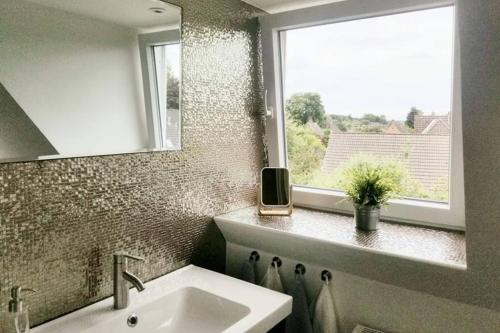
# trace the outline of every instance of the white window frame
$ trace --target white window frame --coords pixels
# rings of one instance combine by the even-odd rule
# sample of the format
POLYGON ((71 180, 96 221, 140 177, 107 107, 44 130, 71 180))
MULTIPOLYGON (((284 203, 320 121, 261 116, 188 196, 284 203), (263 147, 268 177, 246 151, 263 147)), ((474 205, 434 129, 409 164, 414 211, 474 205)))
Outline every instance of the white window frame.
MULTIPOLYGON (((145 99, 146 117, 147 121, 150 146, 160 150, 180 150, 182 146, 181 125, 179 126, 177 135, 179 138, 179 146, 172 148, 165 147, 163 143, 164 139, 164 134, 162 130, 162 121, 160 118, 161 111, 159 94, 157 84, 154 52, 152 47, 173 44, 181 44, 180 30, 176 29, 163 31, 139 34, 139 48, 145 99)), ((182 102, 180 98, 179 103, 179 124, 182 124, 182 102)), ((182 73, 180 73, 179 82, 179 96, 182 96, 182 73)), ((182 63, 182 56, 180 60, 182 63)))
MULTIPOLYGON (((264 16, 260 18, 262 33, 262 52, 265 94, 266 120, 266 137, 270 167, 286 167, 286 135, 284 126, 283 67, 282 51, 284 44, 279 32, 291 29, 360 19, 449 6, 457 6, 456 0, 387 0, 381 1, 349 0, 282 13, 264 16)), ((462 131, 460 63, 458 24, 455 14, 452 107, 452 126, 450 152, 449 204, 406 199, 390 200, 388 205, 381 212, 383 218, 392 221, 464 230, 465 226, 462 131)), ((353 213, 352 204, 345 200, 345 192, 294 185, 293 190, 293 203, 298 206, 343 213, 353 213)))

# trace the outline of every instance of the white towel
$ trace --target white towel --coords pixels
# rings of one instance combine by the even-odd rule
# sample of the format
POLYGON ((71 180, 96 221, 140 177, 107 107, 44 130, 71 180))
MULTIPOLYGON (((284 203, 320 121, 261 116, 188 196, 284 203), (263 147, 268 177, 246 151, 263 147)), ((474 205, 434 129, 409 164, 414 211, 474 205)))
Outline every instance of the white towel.
POLYGON ((284 291, 280 275, 278 269, 278 267, 272 264, 268 267, 268 268, 266 273, 260 285, 269 289, 283 293, 284 291))
POLYGON ((328 284, 323 284, 317 297, 313 307, 312 319, 313 333, 337 333, 337 323, 334 305, 332 296, 329 289, 328 284))
POLYGON ((286 333, 311 333, 313 332, 307 299, 306 292, 302 279, 297 279, 294 287, 289 294, 293 299, 292 309, 292 313, 287 317, 286 322, 286 333))
POLYGON ((242 265, 240 272, 240 279, 255 284, 256 282, 255 261, 251 260, 246 262, 242 265))

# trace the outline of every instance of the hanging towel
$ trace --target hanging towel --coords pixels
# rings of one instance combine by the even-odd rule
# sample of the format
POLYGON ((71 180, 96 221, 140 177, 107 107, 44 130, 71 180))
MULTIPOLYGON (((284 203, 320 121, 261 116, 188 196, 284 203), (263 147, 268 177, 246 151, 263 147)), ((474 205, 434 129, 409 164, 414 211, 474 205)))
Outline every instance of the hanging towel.
POLYGON ((256 282, 256 276, 255 261, 253 260, 249 260, 244 263, 241 268, 240 273, 240 279, 255 284, 256 282))
POLYGON ((302 279, 298 278, 296 280, 294 288, 290 291, 289 295, 293 297, 292 309, 292 313, 287 317, 286 322, 286 333, 311 333, 313 332, 307 299, 306 292, 302 279))
POLYGON ((329 290, 328 283, 324 283, 322 286, 314 304, 312 308, 312 324, 314 333, 337 333, 337 323, 333 299, 329 290))
POLYGON ((278 268, 275 264, 271 264, 268 268, 266 273, 260 285, 269 289, 283 293, 284 291, 280 275, 278 269, 278 268))

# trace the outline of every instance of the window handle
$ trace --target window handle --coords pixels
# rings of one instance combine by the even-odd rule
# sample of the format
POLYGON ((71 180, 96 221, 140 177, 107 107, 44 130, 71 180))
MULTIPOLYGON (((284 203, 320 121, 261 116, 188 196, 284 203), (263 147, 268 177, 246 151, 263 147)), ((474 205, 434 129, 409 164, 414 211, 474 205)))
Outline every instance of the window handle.
POLYGON ((268 91, 267 89, 265 90, 264 99, 265 115, 270 118, 273 118, 274 116, 274 111, 272 106, 271 108, 268 104, 268 91))

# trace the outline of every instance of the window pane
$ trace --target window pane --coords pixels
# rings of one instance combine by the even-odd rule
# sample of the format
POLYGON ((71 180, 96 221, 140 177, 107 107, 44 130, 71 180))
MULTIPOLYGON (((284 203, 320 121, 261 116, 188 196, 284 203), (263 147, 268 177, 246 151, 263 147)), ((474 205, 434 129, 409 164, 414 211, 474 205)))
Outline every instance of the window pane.
POLYGON ((179 99, 180 93, 179 81, 180 75, 180 44, 167 44, 163 45, 153 46, 157 89, 158 94, 159 126, 159 135, 162 148, 167 149, 180 149, 180 103, 179 99))
POLYGON ((451 118, 454 7, 439 8, 292 30, 282 32, 284 50, 284 84, 288 163, 293 184, 341 190, 342 174, 347 165, 359 159, 375 160, 395 165, 405 177, 400 195, 404 197, 448 202, 451 118))

